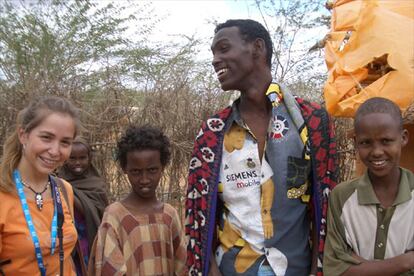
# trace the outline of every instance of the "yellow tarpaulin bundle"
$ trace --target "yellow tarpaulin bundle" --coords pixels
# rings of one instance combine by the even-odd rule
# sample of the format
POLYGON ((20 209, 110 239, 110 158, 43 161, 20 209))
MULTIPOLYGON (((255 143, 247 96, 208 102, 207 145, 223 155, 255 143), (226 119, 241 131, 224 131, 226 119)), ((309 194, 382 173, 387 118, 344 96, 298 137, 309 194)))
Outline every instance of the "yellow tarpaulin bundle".
POLYGON ((327 35, 325 45, 326 61, 329 71, 328 79, 324 88, 324 95, 328 111, 334 116, 347 117, 352 117, 359 105, 369 98, 376 96, 388 98, 398 104, 403 111, 414 102, 414 0, 337 0, 332 5, 332 11, 331 32, 327 35))

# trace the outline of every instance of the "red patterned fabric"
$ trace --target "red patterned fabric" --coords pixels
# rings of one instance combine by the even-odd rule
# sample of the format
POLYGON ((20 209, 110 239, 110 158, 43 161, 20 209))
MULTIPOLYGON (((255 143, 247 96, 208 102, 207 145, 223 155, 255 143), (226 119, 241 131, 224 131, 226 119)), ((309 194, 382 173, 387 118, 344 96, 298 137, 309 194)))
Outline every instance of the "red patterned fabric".
MULTIPOLYGON (((193 153, 190 163, 186 204, 186 234, 189 239, 187 250, 187 265, 190 275, 208 275, 208 265, 212 252, 212 243, 216 222, 217 188, 219 171, 221 159, 223 138, 226 130, 226 122, 231 113, 231 107, 228 107, 203 123, 200 131, 195 140, 193 153)), ((333 125, 325 109, 314 103, 309 103, 302 99, 297 98, 304 119, 308 130, 313 172, 312 187, 312 205, 313 215, 319 235, 319 259, 322 264, 324 243, 326 234, 326 219, 329 193, 337 183, 337 156, 333 125)), ((318 266, 318 275, 322 276, 322 268, 318 266)))
MULTIPOLYGON (((336 143, 334 135, 334 127, 325 109, 321 108, 317 103, 310 103, 302 99, 296 98, 307 126, 312 157, 313 177, 313 207, 313 214, 316 218, 319 239, 318 250, 320 263, 322 264, 324 247, 326 234, 326 222, 328 203, 328 198, 330 191, 337 185, 338 171, 338 163, 336 147, 336 143)), ((317 276, 323 276, 322 267, 318 266, 317 276)))

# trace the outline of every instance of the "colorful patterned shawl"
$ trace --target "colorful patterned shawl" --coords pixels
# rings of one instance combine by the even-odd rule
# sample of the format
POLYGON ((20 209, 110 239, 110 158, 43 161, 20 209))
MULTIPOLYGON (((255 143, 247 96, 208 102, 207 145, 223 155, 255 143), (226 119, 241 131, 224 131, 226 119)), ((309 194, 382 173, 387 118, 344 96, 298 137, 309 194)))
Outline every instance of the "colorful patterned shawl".
MULTIPOLYGON (((186 204, 186 234, 188 238, 187 257, 187 265, 190 275, 207 275, 212 249, 213 237, 216 225, 217 191, 223 139, 226 128, 226 122, 232 111, 231 107, 227 107, 217 114, 208 119, 203 123, 200 131, 195 140, 193 153, 190 163, 186 204)), ((312 211, 313 219, 316 223, 319 238, 318 257, 318 276, 322 276, 322 269, 323 251, 326 233, 326 220, 329 194, 336 184, 338 175, 336 146, 333 125, 326 111, 317 104, 308 102, 300 98, 296 98, 307 127, 310 143, 312 166, 312 211)))

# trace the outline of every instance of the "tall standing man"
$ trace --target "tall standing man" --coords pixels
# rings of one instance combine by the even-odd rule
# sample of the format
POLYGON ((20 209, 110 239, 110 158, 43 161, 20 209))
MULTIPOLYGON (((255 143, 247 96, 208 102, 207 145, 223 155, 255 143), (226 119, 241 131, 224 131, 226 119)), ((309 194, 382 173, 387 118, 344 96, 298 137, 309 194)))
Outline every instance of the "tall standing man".
POLYGON ((336 184, 337 168, 335 144, 332 124, 325 110, 318 105, 293 97, 286 88, 272 81, 271 62, 273 49, 269 33, 260 23, 252 20, 229 20, 217 26, 211 47, 213 55, 212 63, 223 90, 240 90, 241 96, 232 105, 206 120, 196 138, 190 167, 186 205, 186 233, 189 239, 187 265, 191 275, 295 275, 323 274, 320 269, 324 244, 328 193, 336 184))

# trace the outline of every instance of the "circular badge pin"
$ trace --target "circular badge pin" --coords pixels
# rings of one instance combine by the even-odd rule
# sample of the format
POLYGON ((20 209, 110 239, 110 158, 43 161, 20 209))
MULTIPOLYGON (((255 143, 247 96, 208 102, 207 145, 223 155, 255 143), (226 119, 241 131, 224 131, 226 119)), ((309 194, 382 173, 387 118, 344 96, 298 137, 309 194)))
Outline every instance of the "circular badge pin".
POLYGON ((274 117, 272 132, 270 133, 271 137, 275 139, 279 139, 285 136, 287 133, 289 129, 289 124, 287 120, 287 119, 280 115, 277 115, 275 119, 274 117))
POLYGON ((247 166, 250 168, 255 168, 256 166, 255 162, 251 159, 253 158, 248 158, 247 161, 247 166))

